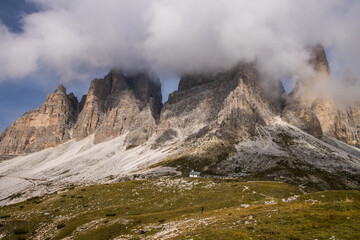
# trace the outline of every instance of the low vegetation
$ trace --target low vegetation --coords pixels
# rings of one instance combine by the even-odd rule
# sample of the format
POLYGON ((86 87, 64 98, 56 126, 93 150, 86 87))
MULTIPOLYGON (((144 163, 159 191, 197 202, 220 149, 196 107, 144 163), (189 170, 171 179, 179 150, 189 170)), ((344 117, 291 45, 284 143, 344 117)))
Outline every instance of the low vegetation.
POLYGON ((326 191, 304 194, 298 187, 276 182, 244 182, 226 179, 199 179, 162 177, 153 179, 124 182, 67 189, 63 191, 0 208, 0 238, 9 239, 62 239, 66 237, 73 239, 226 239, 355 239, 360 235, 360 192, 353 190, 326 191), (200 213, 203 206, 204 212, 200 213))
POLYGON ((126 145, 126 150, 129 150, 137 147, 139 145, 128 145, 127 147, 126 145))
POLYGON ((207 175, 219 175, 217 168, 220 164, 228 158, 235 150, 234 146, 232 144, 216 142, 217 143, 212 142, 200 147, 194 147, 186 150, 178 154, 173 155, 161 162, 154 165, 150 167, 167 166, 176 168, 177 171, 181 172, 183 176, 187 176, 190 171, 195 169, 207 175))

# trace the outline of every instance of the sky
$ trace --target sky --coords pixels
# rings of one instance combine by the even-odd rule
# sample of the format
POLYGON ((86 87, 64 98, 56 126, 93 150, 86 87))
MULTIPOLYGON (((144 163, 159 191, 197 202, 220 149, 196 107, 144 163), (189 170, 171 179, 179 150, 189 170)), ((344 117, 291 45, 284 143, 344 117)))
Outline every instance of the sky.
MULTIPOLYGON (((54 81, 39 81, 36 75, 43 74, 38 78, 51 77, 49 73, 40 73, 12 79, 7 77, 0 80, 0 132, 10 125, 15 120, 28 111, 40 106, 45 100, 47 95, 53 92, 61 82, 58 78, 54 81)), ((39 10, 37 5, 30 1, 20 0, 0 0, 0 22, 7 27, 8 31, 19 34, 23 33, 23 29, 22 18, 27 15, 37 13, 39 10)), ((86 94, 91 80, 96 77, 102 77, 106 75, 109 69, 101 69, 94 72, 86 79, 82 79, 82 81, 66 82, 65 85, 69 91, 74 92, 80 101, 82 95, 86 94)), ((177 88, 179 80, 179 76, 173 73, 165 73, 160 76, 163 81, 162 86, 163 102, 167 101, 168 95, 177 88)))
MULTIPOLYGON (((41 89, 39 89, 28 84, 18 83, 5 79, 0 85, 0 132, 12 123, 16 119, 24 113, 35 107, 38 107, 44 100, 46 96, 46 92, 41 89)), ((17 33, 22 32, 21 24, 20 23, 22 15, 32 13, 36 11, 36 7, 28 2, 26 5, 25 0, 0 0, 0 20, 9 30, 9 31, 17 33)))
POLYGON ((120 68, 126 72, 149 71, 157 73, 160 77, 163 85, 163 99, 176 88, 179 77, 183 74, 225 70, 242 61, 255 63, 263 79, 271 84, 281 79, 289 91, 298 79, 310 78, 314 74, 309 62, 309 47, 318 43, 323 44, 329 57, 331 69, 331 79, 324 85, 318 85, 312 89, 314 94, 331 96, 342 101, 353 101, 359 99, 360 59, 360 0, 321 0, 313 1, 279 0, 137 0, 0 0, 0 100, 0 132, 24 112, 40 105, 48 95, 61 83, 79 98, 86 93, 91 79, 104 76, 112 67, 120 68))

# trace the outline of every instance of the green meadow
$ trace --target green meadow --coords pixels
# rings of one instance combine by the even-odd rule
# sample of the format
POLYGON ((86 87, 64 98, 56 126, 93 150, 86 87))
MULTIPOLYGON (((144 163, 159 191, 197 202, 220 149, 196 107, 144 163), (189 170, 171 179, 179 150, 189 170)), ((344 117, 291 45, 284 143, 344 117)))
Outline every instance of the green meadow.
POLYGON ((277 182, 242 182, 237 180, 176 177, 156 178, 82 187, 69 187, 61 191, 0 208, 0 238, 7 239, 194 239, 349 239, 358 239, 360 235, 360 192, 355 190, 328 191, 305 193, 295 186, 277 182), (203 206, 204 212, 200 213, 203 206))

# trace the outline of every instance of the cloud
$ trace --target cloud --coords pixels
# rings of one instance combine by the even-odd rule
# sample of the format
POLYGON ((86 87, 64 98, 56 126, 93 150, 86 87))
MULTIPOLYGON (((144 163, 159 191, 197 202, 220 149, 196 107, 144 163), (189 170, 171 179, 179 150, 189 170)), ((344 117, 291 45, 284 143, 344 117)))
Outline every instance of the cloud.
POLYGON ((269 79, 287 78, 292 79, 300 78, 311 72, 308 62, 309 57, 308 46, 321 42, 327 49, 331 57, 331 64, 334 75, 341 76, 345 71, 360 79, 360 16, 360 2, 352 0, 329 0, 307 1, 285 0, 254 0, 250 1, 240 0, 125 0, 31 0, 40 8, 39 12, 23 16, 23 32, 11 33, 4 25, 0 25, 0 81, 10 78, 17 79, 45 69, 55 72, 64 81, 68 81, 87 78, 88 73, 119 66, 126 71, 138 71, 146 69, 158 72, 168 72, 178 74, 229 68, 240 61, 253 61, 257 63, 263 76, 269 79))

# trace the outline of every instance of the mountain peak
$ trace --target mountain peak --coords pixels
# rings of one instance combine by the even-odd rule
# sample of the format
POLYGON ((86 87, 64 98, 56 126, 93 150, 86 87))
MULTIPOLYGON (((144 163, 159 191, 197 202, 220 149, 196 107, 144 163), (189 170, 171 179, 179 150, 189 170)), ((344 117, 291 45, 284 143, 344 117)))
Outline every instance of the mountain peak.
POLYGON ((66 89, 63 84, 61 84, 56 88, 55 93, 59 93, 57 92, 61 93, 65 93, 66 95, 66 89))
POLYGON ((311 59, 310 57, 310 62, 313 66, 316 71, 322 73, 327 74, 325 75, 330 75, 330 70, 329 65, 326 54, 325 50, 322 44, 318 43, 310 49, 310 53, 311 59))
POLYGON ((87 136, 95 133, 95 142, 101 142, 120 135, 127 131, 130 131, 127 140, 129 143, 136 144, 146 141, 155 130, 156 122, 159 117, 162 104, 161 101, 161 85, 159 79, 148 73, 137 73, 128 75, 118 70, 112 70, 103 78, 95 79, 92 81, 86 98, 81 101, 84 107, 74 128, 74 138, 81 139, 87 136))
POLYGON ((65 87, 63 85, 59 85, 55 92, 47 96, 46 100, 41 106, 26 113, 22 117, 18 118, 15 122, 2 133, 2 137, 0 143, 0 155, 14 155, 33 152, 47 148, 56 146, 70 139, 71 138, 69 130, 75 122, 80 109, 78 101, 73 93, 67 95, 65 87))

